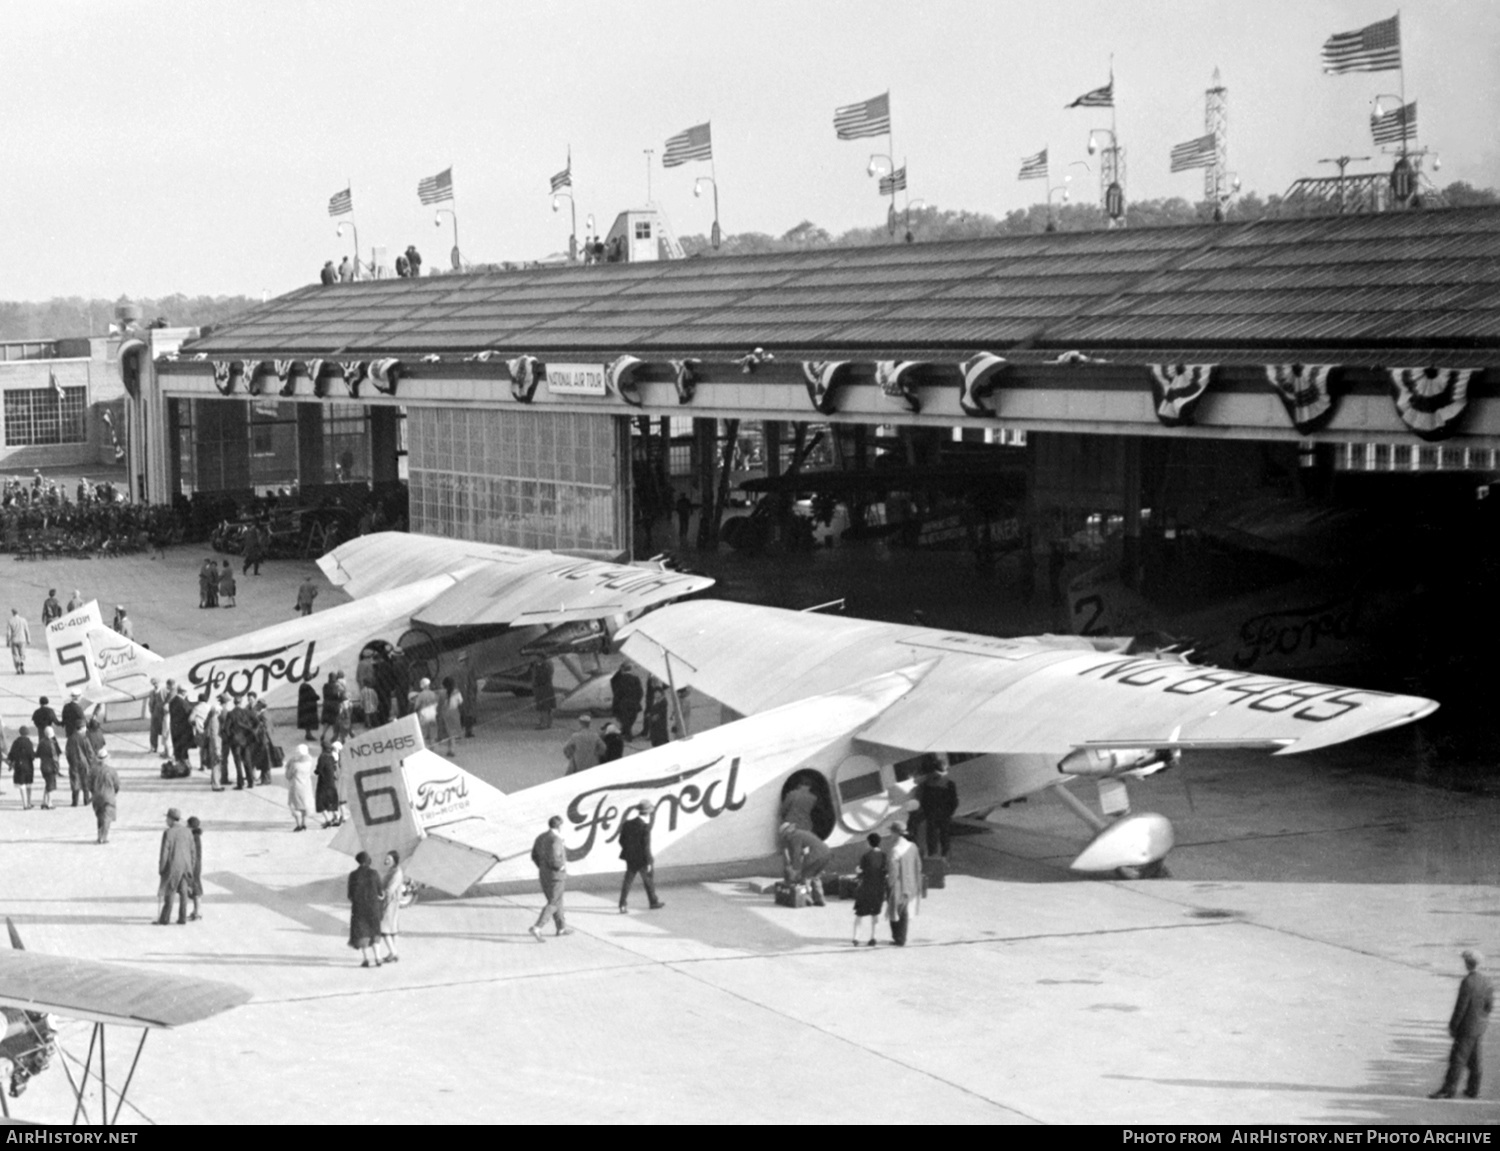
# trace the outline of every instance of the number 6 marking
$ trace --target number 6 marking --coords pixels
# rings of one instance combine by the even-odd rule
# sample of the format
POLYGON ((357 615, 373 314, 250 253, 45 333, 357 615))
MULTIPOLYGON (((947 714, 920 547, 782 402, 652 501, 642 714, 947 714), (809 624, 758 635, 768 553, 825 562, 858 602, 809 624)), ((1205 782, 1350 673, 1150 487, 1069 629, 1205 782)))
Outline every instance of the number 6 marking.
POLYGON ((401 817, 401 807, 396 789, 392 786, 366 787, 366 781, 368 777, 392 774, 392 768, 388 766, 357 771, 353 776, 356 793, 364 823, 368 826, 372 826, 399 821, 401 817), (370 800, 385 797, 390 806, 390 813, 377 816, 371 813, 370 800))

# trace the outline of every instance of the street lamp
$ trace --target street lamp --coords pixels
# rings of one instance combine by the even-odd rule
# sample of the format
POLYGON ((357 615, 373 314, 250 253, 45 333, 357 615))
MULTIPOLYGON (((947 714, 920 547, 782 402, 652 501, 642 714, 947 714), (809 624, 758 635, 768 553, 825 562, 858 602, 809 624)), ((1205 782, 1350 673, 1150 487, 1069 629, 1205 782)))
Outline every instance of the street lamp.
POLYGON ((336 234, 341 238, 347 225, 351 229, 353 234, 355 278, 358 279, 360 264, 360 249, 358 241, 357 226, 353 221, 343 221, 337 225, 336 234))
POLYGON ((706 182, 713 186, 713 198, 714 218, 711 233, 711 244, 715 250, 719 249, 721 240, 721 232, 719 220, 719 213, 718 196, 716 180, 711 176, 700 176, 695 178, 693 191, 694 197, 701 197, 701 185, 706 182))
POLYGON ((451 253, 451 266, 454 271, 462 271, 462 261, 459 247, 457 217, 455 210, 450 208, 437 208, 434 223, 435 227, 441 227, 441 217, 445 212, 452 218, 454 242, 451 253))
POLYGON ((576 205, 570 192, 561 191, 553 194, 552 205, 552 211, 555 213, 559 211, 559 201, 564 198, 568 199, 570 206, 570 232, 568 252, 569 262, 576 263, 578 256, 578 248, 576 234, 576 205))
POLYGON ((1047 189, 1047 203, 1048 219, 1045 229, 1048 233, 1057 231, 1056 221, 1053 210, 1053 193, 1062 192, 1061 201, 1065 203, 1069 202, 1070 197, 1067 185, 1071 178, 1070 176, 1065 176, 1063 185, 1052 186, 1047 189))
POLYGON ((905 206, 905 243, 914 243, 914 237, 911 227, 911 212, 913 208, 920 210, 929 207, 925 200, 919 198, 914 201, 909 201, 905 206))

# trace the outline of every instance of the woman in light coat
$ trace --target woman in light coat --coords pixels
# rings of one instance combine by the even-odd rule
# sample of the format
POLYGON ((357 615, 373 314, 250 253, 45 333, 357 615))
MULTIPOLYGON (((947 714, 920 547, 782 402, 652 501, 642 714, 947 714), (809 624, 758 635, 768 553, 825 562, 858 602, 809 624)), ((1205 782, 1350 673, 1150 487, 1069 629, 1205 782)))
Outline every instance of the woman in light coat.
POLYGON ((399 960, 396 948, 396 940, 399 933, 400 904, 405 881, 403 870, 400 865, 399 851, 391 850, 386 854, 384 862, 387 869, 381 885, 382 911, 380 922, 381 941, 385 944, 386 954, 383 962, 393 963, 399 960))
POLYGON ((299 744, 294 754, 288 759, 285 771, 288 790, 288 806, 294 818, 294 831, 306 830, 307 815, 314 807, 312 781, 314 761, 306 744, 299 744))

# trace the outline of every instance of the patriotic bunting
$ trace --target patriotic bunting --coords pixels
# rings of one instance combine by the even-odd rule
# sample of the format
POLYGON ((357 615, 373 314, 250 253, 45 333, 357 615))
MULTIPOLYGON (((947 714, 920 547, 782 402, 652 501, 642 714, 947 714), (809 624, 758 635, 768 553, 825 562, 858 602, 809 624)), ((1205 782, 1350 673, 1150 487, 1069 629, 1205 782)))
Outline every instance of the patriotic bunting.
POLYGON ((266 368, 265 361, 244 360, 242 364, 243 387, 250 395, 260 395, 263 388, 261 380, 266 368))
POLYGON ((1477 370, 1478 369, 1388 368, 1398 415, 1407 426, 1422 439, 1432 441, 1444 439, 1454 433, 1467 404, 1469 385, 1477 370))
POLYGON ((1157 364, 1150 366, 1150 377, 1155 403, 1156 415, 1162 424, 1170 428, 1193 424, 1196 409, 1208 387, 1216 364, 1157 364))
POLYGON ((984 403, 985 398, 995 391, 1000 373, 1006 368, 1006 360, 989 352, 982 352, 959 364, 962 380, 959 399, 961 408, 969 417, 993 417, 998 415, 997 410, 984 403))
POLYGON ((1279 398, 1298 433, 1306 435, 1318 430, 1328 423, 1334 413, 1335 404, 1328 381, 1336 365, 1294 364, 1265 365, 1266 379, 1279 398))
POLYGON ((607 367, 607 377, 609 386, 623 401, 632 406, 641 407, 643 402, 638 390, 636 376, 643 363, 639 358, 628 355, 621 355, 607 367))
POLYGON ((392 396, 396 394, 400 377, 408 374, 400 360, 395 358, 385 358, 370 363, 368 367, 368 377, 377 392, 392 396))
POLYGON ((351 361, 339 361, 339 367, 346 387, 352 397, 358 398, 361 383, 368 377, 368 365, 366 361, 355 360, 351 361))
POLYGON ((884 395, 905 404, 909 411, 915 414, 921 412, 921 403, 914 383, 911 378, 911 369, 921 366, 919 361, 896 362, 892 361, 877 361, 875 368, 875 378, 884 395))
POLYGON ((690 358, 670 361, 675 377, 675 385, 680 405, 689 403, 694 399, 700 378, 699 368, 700 360, 690 358))
POLYGON ((241 361, 213 360, 211 365, 215 387, 221 395, 229 395, 234 394, 236 382, 243 380, 243 365, 241 361))
POLYGON ((113 449, 115 462, 122 461, 125 457, 125 450, 120 443, 111 412, 105 407, 100 413, 102 422, 109 431, 113 449))
POLYGON ((523 403, 530 403, 543 374, 538 368, 538 360, 533 356, 523 356, 508 360, 507 364, 511 377, 511 390, 514 400, 523 403))
POLYGON ((830 415, 837 411, 837 388, 842 384, 850 366, 847 361, 828 361, 824 362, 803 362, 802 367, 805 383, 812 406, 821 414, 830 415))

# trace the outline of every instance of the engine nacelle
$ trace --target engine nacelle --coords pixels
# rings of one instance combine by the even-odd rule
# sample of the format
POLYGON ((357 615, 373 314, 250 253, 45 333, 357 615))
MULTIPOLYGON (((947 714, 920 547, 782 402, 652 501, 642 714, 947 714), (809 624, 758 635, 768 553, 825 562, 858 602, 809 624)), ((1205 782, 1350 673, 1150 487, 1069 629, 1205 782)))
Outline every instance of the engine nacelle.
POLYGON ((1141 813, 1123 818, 1102 830, 1070 865, 1073 870, 1088 872, 1109 872, 1125 867, 1142 867, 1158 862, 1168 854, 1174 845, 1174 835, 1171 823, 1166 817, 1155 813, 1141 813))
POLYGON ((1176 754, 1169 749, 1139 748, 1109 748, 1081 747, 1069 752, 1058 764, 1058 771, 1063 774, 1091 778, 1108 778, 1131 774, 1141 777, 1166 769, 1176 762, 1176 754))

